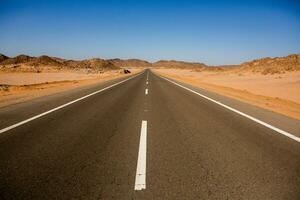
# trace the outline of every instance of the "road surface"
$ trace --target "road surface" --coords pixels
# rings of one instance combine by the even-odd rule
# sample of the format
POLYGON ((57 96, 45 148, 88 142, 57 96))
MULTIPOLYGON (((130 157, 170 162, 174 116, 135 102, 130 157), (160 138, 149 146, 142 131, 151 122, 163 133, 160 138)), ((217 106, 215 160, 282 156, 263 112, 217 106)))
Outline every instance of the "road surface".
POLYGON ((240 114, 198 95, 192 91, 205 92, 185 85, 190 91, 147 70, 128 80, 124 78, 84 88, 45 97, 0 109, 0 199, 300 199, 300 164, 299 121, 295 120, 208 92, 205 95, 260 120, 271 126, 267 127, 240 114), (292 138, 273 129, 274 127, 287 133, 292 134, 292 138))

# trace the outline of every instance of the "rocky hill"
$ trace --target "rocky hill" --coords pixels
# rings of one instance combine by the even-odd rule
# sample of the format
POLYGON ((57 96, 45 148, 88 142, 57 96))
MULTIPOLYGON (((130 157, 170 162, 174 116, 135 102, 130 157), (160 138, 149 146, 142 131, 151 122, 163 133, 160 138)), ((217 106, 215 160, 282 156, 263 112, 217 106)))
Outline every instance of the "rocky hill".
POLYGON ((19 55, 13 58, 8 58, 7 56, 7 59, 3 60, 0 64, 3 65, 18 64, 23 63, 27 63, 33 60, 33 57, 32 57, 25 55, 19 55))
POLYGON ((285 57, 279 57, 271 58, 269 57, 255 60, 243 63, 240 65, 239 70, 243 71, 247 71, 256 73, 269 74, 284 73, 289 71, 293 71, 300 70, 300 54, 292 54, 285 57))
POLYGON ((9 57, 6 56, 2 54, 0 54, 0 63, 9 58, 9 57))
POLYGON ((2 71, 13 71, 32 72, 50 70, 59 70, 63 69, 78 70, 87 70, 90 72, 99 72, 107 70, 112 70, 119 69, 119 67, 115 65, 110 61, 105 60, 96 58, 94 59, 88 59, 80 61, 68 60, 63 59, 54 57, 50 57, 45 55, 38 57, 33 57, 25 55, 20 55, 12 58, 2 55, 1 54, 0 59, 0 66, 2 71))
POLYGON ((115 65, 110 61, 109 61, 103 59, 95 58, 93 59, 88 59, 80 61, 69 60, 62 63, 66 64, 65 65, 74 69, 85 69, 98 70, 96 71, 102 70, 106 70, 119 69, 119 67, 115 65))

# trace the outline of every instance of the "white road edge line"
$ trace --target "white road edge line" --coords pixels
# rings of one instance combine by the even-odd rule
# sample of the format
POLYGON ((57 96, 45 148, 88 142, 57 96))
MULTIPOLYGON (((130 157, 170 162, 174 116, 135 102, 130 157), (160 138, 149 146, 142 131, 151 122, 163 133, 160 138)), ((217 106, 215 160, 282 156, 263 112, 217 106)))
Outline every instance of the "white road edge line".
POLYGON ((294 140, 298 142, 300 142, 300 138, 290 133, 273 126, 256 118, 242 112, 238 110, 224 104, 211 98, 197 92, 191 89, 177 83, 167 78, 160 76, 162 78, 180 87, 189 91, 206 99, 221 106, 238 114, 251 120, 268 128, 273 130, 294 140))
POLYGON ((147 189, 146 188, 146 160, 147 142, 147 121, 143 120, 142 123, 141 128, 140 139, 138 157, 136 174, 135 185, 134 189, 137 190, 147 189))
POLYGON ((148 89, 145 89, 145 95, 149 94, 148 93, 148 89))
POLYGON ((52 109, 42 113, 34 116, 30 118, 17 123, 7 127, 0 130, 0 134, 10 130, 27 123, 41 117, 46 115, 63 108, 77 102, 87 98, 101 92, 111 88, 125 82, 138 76, 142 74, 141 72, 140 74, 138 74, 129 78, 114 84, 106 87, 102 89, 98 90, 94 92, 79 98, 72 101, 64 104, 52 109))

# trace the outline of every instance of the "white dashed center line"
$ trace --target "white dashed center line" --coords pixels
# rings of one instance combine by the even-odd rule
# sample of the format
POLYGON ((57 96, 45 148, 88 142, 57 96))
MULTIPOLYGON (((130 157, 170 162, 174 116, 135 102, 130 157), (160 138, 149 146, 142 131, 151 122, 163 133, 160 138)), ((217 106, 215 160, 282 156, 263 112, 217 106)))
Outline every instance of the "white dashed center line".
POLYGON ((145 95, 149 94, 148 93, 148 89, 145 89, 145 95))
POLYGON ((135 184, 135 190, 139 190, 146 189, 146 161, 147 139, 147 121, 143 120, 142 123, 141 128, 140 139, 138 157, 137 166, 135 184))

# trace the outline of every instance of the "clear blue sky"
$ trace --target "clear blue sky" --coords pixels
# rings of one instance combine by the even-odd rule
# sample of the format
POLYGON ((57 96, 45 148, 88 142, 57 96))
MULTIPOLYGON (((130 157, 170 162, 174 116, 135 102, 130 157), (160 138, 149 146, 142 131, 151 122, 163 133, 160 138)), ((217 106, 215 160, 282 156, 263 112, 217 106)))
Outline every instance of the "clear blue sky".
POLYGON ((147 1, 137 0, 78 1, 30 0, 23 1, 11 0, 0 0, 0 52, 12 56, 20 54, 39 55, 45 54, 54 56, 77 59, 96 57, 107 58, 138 58, 153 61, 161 59, 172 59, 203 62, 209 64, 235 64, 255 58, 270 56, 283 56, 293 53, 300 53, 300 0, 254 0, 226 1, 206 0, 190 1, 186 0, 178 1, 151 0, 147 1))

